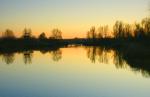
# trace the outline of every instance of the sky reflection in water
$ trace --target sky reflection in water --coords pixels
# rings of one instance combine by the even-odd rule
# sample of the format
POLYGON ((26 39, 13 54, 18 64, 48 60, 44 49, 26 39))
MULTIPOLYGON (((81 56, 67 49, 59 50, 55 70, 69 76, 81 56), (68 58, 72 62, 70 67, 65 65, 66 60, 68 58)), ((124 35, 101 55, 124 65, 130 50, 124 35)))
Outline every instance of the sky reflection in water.
POLYGON ((0 96, 5 97, 64 97, 149 97, 149 91, 150 87, 149 78, 149 71, 142 68, 140 69, 133 65, 128 64, 128 60, 124 60, 122 55, 119 55, 116 51, 98 47, 71 47, 69 48, 61 48, 56 50, 50 51, 27 51, 20 53, 14 53, 0 54, 0 78, 1 76, 0 83, 0 96))

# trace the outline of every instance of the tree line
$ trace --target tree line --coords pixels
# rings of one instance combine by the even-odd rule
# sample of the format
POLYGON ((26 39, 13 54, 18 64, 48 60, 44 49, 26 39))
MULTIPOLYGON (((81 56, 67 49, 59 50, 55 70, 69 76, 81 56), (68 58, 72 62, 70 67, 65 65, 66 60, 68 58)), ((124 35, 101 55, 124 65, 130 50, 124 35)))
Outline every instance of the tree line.
POLYGON ((87 33, 87 39, 95 39, 110 38, 120 39, 129 38, 139 38, 137 39, 146 38, 150 38, 150 18, 144 18, 140 23, 136 23, 132 24, 125 23, 121 21, 116 21, 113 27, 113 30, 110 35, 109 30, 109 29, 108 25, 102 26, 100 26, 97 30, 95 26, 91 27, 91 28, 87 33))
MULTIPOLYGON (((49 37, 46 36, 45 32, 42 32, 38 37, 38 39, 42 40, 47 39, 62 39, 62 31, 56 28, 57 29, 53 29, 51 33, 51 36, 49 37)), ((1 38, 4 39, 16 39, 16 36, 15 36, 13 31, 9 29, 7 29, 3 32, 2 33, 2 34, 1 38)), ((34 37, 36 36, 32 35, 32 31, 29 27, 29 29, 25 28, 23 31, 23 33, 21 37, 19 38, 24 39, 29 39, 36 38, 34 37)))
MULTIPOLYGON (((113 26, 113 32, 112 30, 110 34, 110 31, 108 25, 100 26, 97 30, 94 26, 90 28, 91 29, 87 32, 86 39, 103 39, 107 38, 122 39, 136 38, 139 39, 150 38, 150 18, 143 18, 141 22, 132 24, 125 23, 121 21, 116 21, 114 25, 113 26)), ((56 28, 51 31, 51 36, 47 37, 45 33, 43 31, 38 37, 38 39, 42 40, 45 39, 62 39, 62 31, 56 28)), ((5 32, 2 33, 2 37, 0 38, 5 39, 14 39, 17 37, 15 36, 13 31, 9 29, 6 29, 5 32)), ((26 39, 34 38, 36 37, 32 35, 32 30, 30 29, 25 28, 23 31, 23 35, 19 38, 26 39)))

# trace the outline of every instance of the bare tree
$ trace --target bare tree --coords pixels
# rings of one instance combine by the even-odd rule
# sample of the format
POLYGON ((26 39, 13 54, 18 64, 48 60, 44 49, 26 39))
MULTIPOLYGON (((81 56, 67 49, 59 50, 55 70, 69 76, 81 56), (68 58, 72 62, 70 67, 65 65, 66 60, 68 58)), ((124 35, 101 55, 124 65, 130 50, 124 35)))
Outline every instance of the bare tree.
POLYGON ((124 36, 124 31, 123 26, 124 26, 123 22, 119 21, 116 21, 116 22, 113 28, 114 32, 114 36, 117 38, 120 38, 124 36))
POLYGON ((103 26, 100 26, 98 29, 97 39, 98 38, 104 38, 104 30, 103 26))
POLYGON ((30 29, 25 28, 23 31, 23 38, 31 38, 32 34, 32 30, 30 29))
POLYGON ((100 26, 98 29, 97 39, 98 38, 106 38, 108 35, 108 25, 104 26, 100 26))
POLYGON ((132 37, 132 28, 130 24, 125 24, 124 27, 124 32, 123 30, 124 34, 124 37, 128 38, 132 37))
POLYGON ((138 23, 136 23, 135 26, 135 30, 134 31, 136 39, 137 38, 141 38, 145 36, 143 27, 138 23))
POLYGON ((150 18, 144 18, 141 23, 144 30, 144 33, 148 36, 150 36, 150 18))
POLYGON ((103 30, 104 34, 104 38, 106 38, 108 35, 108 25, 107 25, 105 26, 104 27, 104 32, 103 30))
POLYGON ((87 32, 87 38, 90 39, 95 39, 96 37, 96 30, 94 26, 92 27, 91 27, 90 31, 87 32))
POLYGON ((50 36, 54 39, 62 39, 62 34, 61 30, 57 29, 53 29, 52 32, 52 36, 50 36))

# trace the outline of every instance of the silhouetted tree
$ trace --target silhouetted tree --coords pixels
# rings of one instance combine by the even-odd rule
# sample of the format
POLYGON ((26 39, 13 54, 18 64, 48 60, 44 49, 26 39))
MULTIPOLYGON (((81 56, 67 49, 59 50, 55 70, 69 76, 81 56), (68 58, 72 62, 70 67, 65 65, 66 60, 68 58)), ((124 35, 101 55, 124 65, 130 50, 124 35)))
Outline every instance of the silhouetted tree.
POLYGON ((52 35, 51 38, 56 39, 62 39, 62 34, 61 30, 57 29, 53 29, 52 31, 52 35))
POLYGON ((150 37, 150 18, 144 18, 141 23, 144 30, 145 35, 149 37, 150 37))
POLYGON ((116 21, 116 22, 113 28, 114 32, 115 39, 116 38, 120 38, 124 36, 124 26, 123 22, 119 21, 116 21))
POLYGON ((132 30, 131 25, 127 24, 125 24, 124 27, 124 32, 123 30, 124 34, 124 37, 127 38, 131 38, 132 36, 132 30))
POLYGON ((2 35, 3 38, 15 38, 15 36, 12 30, 8 29, 6 29, 6 30, 2 35))
POLYGON ((103 38, 103 27, 101 25, 98 29, 97 39, 98 38, 103 38))
POLYGON ((95 39, 96 37, 96 30, 94 26, 92 27, 91 27, 90 31, 87 32, 87 38, 90 39, 95 39))
POLYGON ((98 34, 96 35, 98 39, 99 38, 106 38, 107 37, 108 29, 108 25, 104 26, 100 26, 98 29, 98 34))
POLYGON ((44 32, 43 32, 39 35, 39 39, 42 39, 40 40, 46 39, 46 36, 44 32))
POLYGON ((25 28, 23 31, 23 38, 31 38, 32 34, 32 30, 30 29, 25 28))
POLYGON ((144 37, 145 36, 143 27, 139 24, 136 23, 135 26, 135 31, 134 29, 135 37, 135 38, 139 38, 139 39, 144 37))
POLYGON ((87 38, 90 39, 91 38, 90 33, 88 30, 87 34, 87 38))

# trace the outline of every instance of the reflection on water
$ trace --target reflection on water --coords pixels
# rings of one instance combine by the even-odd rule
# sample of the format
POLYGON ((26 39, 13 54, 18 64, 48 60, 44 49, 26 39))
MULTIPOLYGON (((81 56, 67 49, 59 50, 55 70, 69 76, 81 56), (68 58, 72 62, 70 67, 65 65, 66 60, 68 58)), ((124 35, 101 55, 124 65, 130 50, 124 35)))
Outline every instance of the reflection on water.
MULTIPOLYGON (((138 60, 126 58, 127 57, 129 56, 124 55, 123 52, 116 51, 111 49, 106 49, 105 47, 101 48, 103 47, 86 47, 87 52, 87 56, 91 61, 91 62, 95 63, 96 59, 97 60, 101 63, 108 64, 113 64, 117 67, 115 68, 127 68, 129 66, 132 70, 134 72, 138 72, 142 73, 142 75, 146 77, 150 77, 150 68, 148 67, 150 63, 150 61, 148 61, 148 63, 144 65, 139 65, 143 63, 138 62, 140 63, 135 62, 138 60), (130 61, 132 61, 132 64, 130 64, 130 61)), ((144 61, 146 61, 145 59, 144 61)))
MULTIPOLYGON (((127 64, 128 60, 123 59, 123 57, 122 53, 119 52, 111 49, 107 49, 103 47, 99 47, 93 46, 95 47, 91 46, 93 47, 84 47, 87 53, 87 58, 89 58, 93 64, 94 62, 95 64, 96 60, 100 63, 107 64, 113 64, 117 67, 115 68, 125 68, 129 66, 131 67, 134 72, 138 72, 137 71, 142 73, 144 75, 142 76, 148 77, 150 75, 150 71, 146 70, 145 71, 143 67, 139 68, 139 65, 137 68, 135 63, 135 65, 133 64, 127 64)), ((52 58, 52 60, 57 62, 58 61, 62 58, 62 51, 59 49, 56 49, 52 50, 47 50, 39 51, 43 54, 49 53, 52 57, 51 60, 52 58)), ((32 60, 34 53, 34 51, 24 51, 22 52, 21 52, 23 56, 23 58, 24 64, 32 64, 32 60)), ((14 62, 15 58, 15 54, 13 53, 5 53, 3 54, 2 52, 1 57, 2 55, 2 61, 3 61, 7 64, 12 64, 14 62)))
POLYGON ((87 52, 87 56, 91 61, 91 62, 95 63, 96 59, 97 60, 101 63, 108 64, 115 64, 117 68, 123 68, 125 65, 126 64, 122 57, 118 52, 111 49, 108 49, 100 47, 86 47, 87 52))
POLYGON ((52 59, 55 61, 59 61, 60 60, 62 56, 60 55, 62 54, 61 50, 55 50, 57 51, 53 51, 51 52, 52 56, 52 59))
MULTIPOLYGON (((87 53, 87 58, 91 60, 92 63, 95 63, 97 60, 99 63, 108 64, 114 64, 116 68, 125 68, 129 67, 133 70, 132 71, 136 72, 140 72, 144 75, 142 76, 149 77, 150 75, 150 68, 144 68, 144 66, 139 67, 141 66, 140 65, 134 64, 134 59, 129 59, 127 59, 126 56, 124 56, 122 52, 117 51, 110 49, 108 49, 104 47, 88 46, 89 47, 84 47, 87 53), (132 60, 133 65, 132 63, 131 65, 130 62, 132 60), (125 61, 125 57, 126 59, 125 61)), ((59 49, 45 50, 43 50, 39 51, 43 54, 47 54, 48 53, 51 57, 52 60, 57 62, 57 61, 61 60, 62 56, 62 52, 60 47, 59 49)), ((7 53, 2 53, 0 54, 3 62, 5 62, 7 64, 12 64, 14 62, 15 58, 15 54, 14 52, 10 53, 11 52, 7 53)), ((34 51, 24 51, 20 53, 24 56, 23 57, 24 64, 32 64, 32 60, 34 53, 34 51)), ((149 61, 148 65, 150 63, 149 61)), ((137 63, 140 64, 142 63, 137 63)), ((71 48, 70 46, 69 48, 71 48)), ((76 48, 78 48, 77 46, 76 48)), ((69 57, 71 57, 70 55, 69 57)))
POLYGON ((49 53, 52 57, 53 61, 59 61, 62 57, 62 51, 59 49, 54 49, 52 50, 41 50, 40 52, 43 54, 49 53))
POLYGON ((31 64, 32 63, 33 51, 24 51, 23 54, 24 63, 27 64, 31 64))
POLYGON ((2 59, 5 63, 6 61, 6 64, 10 64, 13 63, 14 59, 14 53, 6 53, 2 54, 2 59))
POLYGON ((150 67, 143 65, 137 65, 141 63, 139 63, 133 59, 127 58, 126 54, 120 51, 115 50, 102 47, 84 47, 81 46, 77 47, 71 47, 55 49, 50 49, 52 50, 47 49, 39 51, 33 51, 11 52, 0 53, 0 87, 0 97, 149 97, 150 81, 149 76, 150 78, 150 67), (8 63, 10 65, 4 65, 8 63))
MULTIPOLYGON (((60 49, 56 49, 54 50, 47 50, 39 51, 43 54, 49 53, 52 57, 52 60, 55 61, 59 61, 62 57, 62 53, 60 49)), ((13 52, 11 53, 1 53, 0 56, 2 57, 2 61, 6 63, 7 64, 12 64, 14 62, 15 58, 15 53, 13 52)), ((32 64, 32 60, 34 53, 34 51, 24 51, 20 53, 24 56, 23 57, 24 64, 32 64)))

